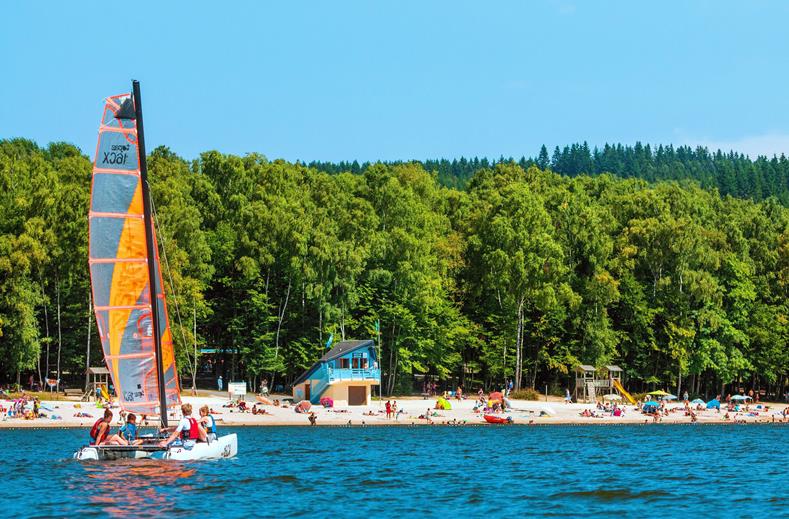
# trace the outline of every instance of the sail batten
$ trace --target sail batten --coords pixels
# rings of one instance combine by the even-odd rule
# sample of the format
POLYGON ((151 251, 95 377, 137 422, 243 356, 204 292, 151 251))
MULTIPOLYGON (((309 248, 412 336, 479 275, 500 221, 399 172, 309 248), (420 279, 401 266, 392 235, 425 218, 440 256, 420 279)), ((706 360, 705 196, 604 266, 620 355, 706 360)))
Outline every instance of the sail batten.
POLYGON ((153 226, 146 230, 137 128, 135 119, 128 116, 134 101, 129 93, 106 99, 100 127, 93 171, 89 220, 89 261, 95 313, 106 363, 123 409, 142 414, 158 414, 160 405, 159 380, 163 380, 166 406, 173 406, 180 403, 178 380, 157 251, 154 246, 153 258, 149 258, 146 239, 150 238, 155 245, 153 226), (151 294, 156 299, 161 359, 156 358, 151 294), (149 261, 153 261, 153 269, 149 268, 149 261))

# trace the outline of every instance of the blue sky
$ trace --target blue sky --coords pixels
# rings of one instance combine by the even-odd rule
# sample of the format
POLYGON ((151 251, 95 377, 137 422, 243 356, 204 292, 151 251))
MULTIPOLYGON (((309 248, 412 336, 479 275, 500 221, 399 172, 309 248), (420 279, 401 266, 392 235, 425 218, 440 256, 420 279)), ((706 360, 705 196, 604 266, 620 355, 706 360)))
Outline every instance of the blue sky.
POLYGON ((789 152, 789 41, 785 28, 789 2, 669 1, 661 2, 544 0, 540 1, 465 2, 456 0, 379 2, 8 2, 2 8, 0 102, 0 138, 29 137, 42 144, 59 139, 73 143, 92 155, 104 96, 128 91, 131 77, 141 80, 148 146, 165 145, 188 159, 210 149, 239 154, 256 151, 272 158, 312 160, 386 160, 468 156, 535 155, 543 143, 551 147, 585 140, 595 146, 606 142, 703 144, 756 154, 789 152))

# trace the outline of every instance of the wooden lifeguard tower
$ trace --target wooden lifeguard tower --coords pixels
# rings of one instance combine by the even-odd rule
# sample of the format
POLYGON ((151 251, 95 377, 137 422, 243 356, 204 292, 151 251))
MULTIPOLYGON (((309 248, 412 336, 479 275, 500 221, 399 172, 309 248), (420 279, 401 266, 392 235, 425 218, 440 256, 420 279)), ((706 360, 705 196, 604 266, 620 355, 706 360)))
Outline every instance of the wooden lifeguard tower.
POLYGON ((575 392, 574 396, 576 401, 587 401, 594 400, 596 395, 595 386, 597 381, 596 376, 596 369, 594 366, 582 364, 576 367, 575 392))
POLYGON ((608 372, 608 378, 611 383, 609 387, 613 388, 616 386, 612 383, 615 380, 621 384, 621 380, 623 369, 616 365, 607 365, 606 368, 608 372))
MULTIPOLYGON (((582 364, 575 368, 576 374, 575 397, 576 401, 595 401, 599 395, 615 391, 622 392, 619 388, 622 388, 621 381, 623 369, 616 365, 605 365, 605 374, 602 378, 598 378, 597 370, 594 366, 582 364)), ((622 395, 628 399, 630 395, 622 395)))
POLYGON ((91 384, 82 399, 89 401, 96 398, 97 392, 99 392, 103 389, 107 394, 109 391, 109 379, 110 371, 105 367, 92 367, 88 369, 88 373, 92 378, 91 384))

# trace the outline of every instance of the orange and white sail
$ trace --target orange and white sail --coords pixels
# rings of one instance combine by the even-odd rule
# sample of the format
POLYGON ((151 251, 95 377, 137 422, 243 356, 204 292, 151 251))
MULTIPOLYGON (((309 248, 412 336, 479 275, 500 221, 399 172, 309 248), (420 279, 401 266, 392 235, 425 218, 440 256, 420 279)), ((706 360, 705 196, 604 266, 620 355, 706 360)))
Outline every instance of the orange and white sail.
POLYGON ((152 292, 157 300, 162 358, 161 362, 165 391, 166 405, 170 407, 180 403, 179 384, 153 225, 147 230, 154 241, 154 258, 148 258, 147 251, 137 126, 131 94, 122 94, 108 98, 105 102, 94 163, 89 218, 89 262, 96 319, 104 354, 122 409, 141 414, 159 414, 159 387, 151 299, 152 292), (148 265, 149 260, 154 263, 155 272, 152 291, 148 265))

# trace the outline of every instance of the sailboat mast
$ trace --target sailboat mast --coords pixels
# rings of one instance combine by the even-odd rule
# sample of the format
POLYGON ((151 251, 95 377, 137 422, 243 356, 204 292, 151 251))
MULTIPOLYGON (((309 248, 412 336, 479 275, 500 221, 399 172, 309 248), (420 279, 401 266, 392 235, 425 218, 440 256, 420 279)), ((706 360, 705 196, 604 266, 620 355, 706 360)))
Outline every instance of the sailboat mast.
POLYGON ((161 332, 162 327, 159 318, 159 302, 156 295, 155 284, 158 278, 155 266, 156 256, 153 232, 154 232, 151 210, 150 192, 147 175, 147 164, 145 148, 142 108, 139 81, 133 79, 133 97, 136 121, 143 204, 148 269, 150 298, 156 359, 161 423, 163 427, 168 427, 165 384, 162 357, 161 332))

